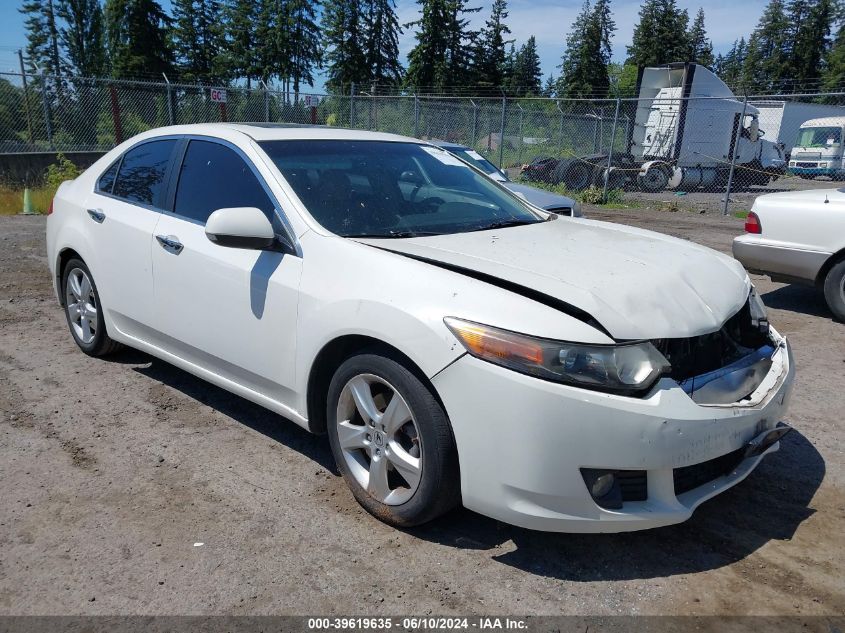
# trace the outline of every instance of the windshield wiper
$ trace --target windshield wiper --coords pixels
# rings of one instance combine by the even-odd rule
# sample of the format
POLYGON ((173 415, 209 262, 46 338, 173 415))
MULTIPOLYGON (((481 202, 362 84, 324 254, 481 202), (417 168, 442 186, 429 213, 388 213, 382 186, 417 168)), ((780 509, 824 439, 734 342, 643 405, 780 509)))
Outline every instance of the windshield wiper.
POLYGON ((532 224, 540 222, 539 220, 510 219, 508 220, 500 220, 483 226, 470 229, 470 231, 480 231, 503 228, 532 224))
POLYGON ((350 238, 366 238, 381 239, 404 238, 408 238, 428 236, 443 235, 439 232, 425 231, 416 231, 405 230, 401 231, 391 231, 387 233, 364 233, 343 235, 343 237, 350 238))

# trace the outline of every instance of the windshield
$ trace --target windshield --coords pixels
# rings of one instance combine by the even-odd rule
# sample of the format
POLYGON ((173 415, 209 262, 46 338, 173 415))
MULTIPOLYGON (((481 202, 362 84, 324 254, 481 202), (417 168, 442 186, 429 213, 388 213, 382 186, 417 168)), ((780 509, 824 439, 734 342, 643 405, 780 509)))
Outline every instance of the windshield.
POLYGON ((813 128, 804 128, 799 131, 798 141, 796 143, 796 147, 804 147, 821 148, 841 143, 841 128, 835 127, 815 127, 813 128))
POLYGON ((469 163, 487 174, 501 174, 497 168, 489 161, 480 154, 474 150, 461 148, 462 149, 454 148, 448 150, 448 151, 469 163))
POLYGON ((266 141, 260 144, 314 218, 325 228, 343 237, 408 237, 454 233, 540 222, 545 219, 512 194, 444 150, 413 143, 372 141, 317 140, 266 141))

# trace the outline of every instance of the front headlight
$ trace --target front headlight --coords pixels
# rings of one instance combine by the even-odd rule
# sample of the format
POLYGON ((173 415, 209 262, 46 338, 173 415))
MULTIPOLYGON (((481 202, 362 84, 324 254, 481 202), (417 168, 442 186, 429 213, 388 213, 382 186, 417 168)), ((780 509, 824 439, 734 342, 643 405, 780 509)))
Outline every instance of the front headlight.
POLYGON ((590 389, 628 395, 643 392, 652 386, 659 376, 670 369, 669 363, 650 342, 613 345, 596 345, 562 342, 532 337, 454 318, 448 317, 443 320, 470 354, 480 359, 540 378, 590 389))

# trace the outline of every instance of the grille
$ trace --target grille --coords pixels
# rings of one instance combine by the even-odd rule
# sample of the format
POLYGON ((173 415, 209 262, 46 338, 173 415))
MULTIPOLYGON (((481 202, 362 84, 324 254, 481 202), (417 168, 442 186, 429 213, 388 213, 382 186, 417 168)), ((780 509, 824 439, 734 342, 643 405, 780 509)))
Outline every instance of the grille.
POLYGON ((745 447, 711 460, 690 466, 674 469, 673 474, 675 493, 677 495, 693 490, 733 471, 743 460, 745 447))
POLYGON ((796 167, 807 168, 814 168, 818 166, 818 162, 798 162, 796 167))
MULTIPOLYGON (((673 470, 673 476, 675 495, 679 495, 709 483, 720 477, 731 473, 743 460, 745 451, 745 446, 732 452, 701 463, 673 470)), ((647 500, 647 470, 621 470, 616 472, 616 477, 620 487, 623 502, 643 501, 647 500)))
POLYGON ((752 323, 749 303, 747 303, 725 323, 718 331, 690 338, 658 339, 651 341, 671 364, 671 377, 679 382, 720 369, 737 361, 768 343, 768 336, 752 323))

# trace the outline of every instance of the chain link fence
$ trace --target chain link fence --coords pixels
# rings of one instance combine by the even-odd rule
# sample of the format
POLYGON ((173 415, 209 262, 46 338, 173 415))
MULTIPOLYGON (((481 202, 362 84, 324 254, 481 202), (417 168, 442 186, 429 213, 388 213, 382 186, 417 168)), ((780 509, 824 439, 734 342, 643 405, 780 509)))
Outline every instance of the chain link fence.
POLYGON ((510 176, 588 200, 655 206, 671 210, 686 207, 733 212, 747 210, 756 194, 778 190, 837 186, 830 183, 845 177, 842 136, 845 131, 845 93, 785 95, 758 97, 667 97, 663 92, 652 98, 590 100, 438 97, 404 94, 387 96, 362 92, 345 96, 281 92, 261 85, 219 88, 195 85, 0 73, 0 154, 106 151, 143 130, 167 125, 218 121, 314 124, 372 130, 462 144, 474 149, 510 176))

